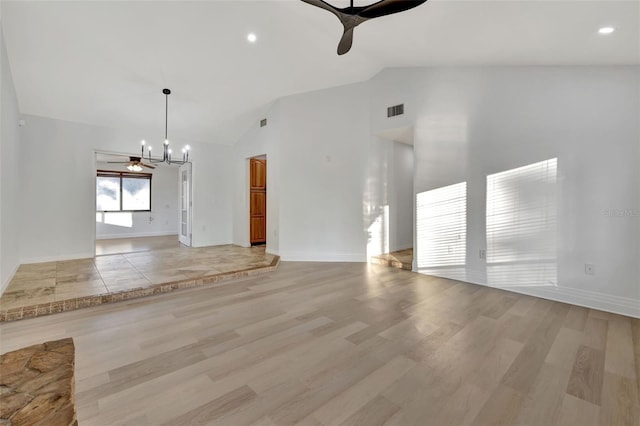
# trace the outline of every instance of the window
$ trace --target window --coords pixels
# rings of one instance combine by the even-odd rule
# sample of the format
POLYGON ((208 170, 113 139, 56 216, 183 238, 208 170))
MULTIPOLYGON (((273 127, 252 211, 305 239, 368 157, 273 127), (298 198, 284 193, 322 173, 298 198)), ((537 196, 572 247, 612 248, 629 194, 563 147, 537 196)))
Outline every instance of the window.
POLYGON ((134 211, 151 211, 151 181, 152 175, 145 173, 134 173, 98 170, 96 184, 96 211, 103 212, 134 211))
POLYGON ((466 256, 466 199, 467 191, 466 182, 456 184, 428 191, 417 194, 416 206, 417 246, 417 268, 428 268, 447 267, 465 264, 466 256))

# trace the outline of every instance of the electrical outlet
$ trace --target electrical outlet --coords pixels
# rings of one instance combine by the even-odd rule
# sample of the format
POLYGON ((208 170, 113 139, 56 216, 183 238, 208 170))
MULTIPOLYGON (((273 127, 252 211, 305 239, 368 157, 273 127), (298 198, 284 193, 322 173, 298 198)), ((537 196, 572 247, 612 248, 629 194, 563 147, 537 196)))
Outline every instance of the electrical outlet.
POLYGON ((484 249, 480 249, 479 252, 479 258, 482 259, 486 259, 486 250, 484 249))
POLYGON ((590 275, 595 275, 595 265, 593 264, 585 264, 585 274, 590 275))

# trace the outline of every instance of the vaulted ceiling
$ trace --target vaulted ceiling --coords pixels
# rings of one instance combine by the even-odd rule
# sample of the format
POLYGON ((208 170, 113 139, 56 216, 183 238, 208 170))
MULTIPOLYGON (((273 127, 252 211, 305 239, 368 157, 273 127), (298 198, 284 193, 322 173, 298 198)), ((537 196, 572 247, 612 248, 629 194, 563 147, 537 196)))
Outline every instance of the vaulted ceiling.
MULTIPOLYGON (((125 129, 150 130, 159 138, 164 132, 164 97, 160 90, 170 88, 169 138, 231 144, 251 125, 255 124, 273 101, 282 96, 367 80, 385 67, 464 65, 595 65, 640 64, 640 9, 638 1, 612 1, 432 0, 409 11, 369 21, 356 28, 353 49, 342 57, 335 52, 342 30, 336 16, 297 0, 227 1, 41 1, 2 1, 1 20, 20 108, 23 113, 125 129), (607 37, 597 34, 601 26, 613 26, 617 30, 607 37), (246 41, 250 31, 257 35, 256 43, 246 41)), ((348 1, 331 1, 336 6, 346 6, 348 1)), ((374 1, 355 1, 356 4, 370 4, 374 1)))

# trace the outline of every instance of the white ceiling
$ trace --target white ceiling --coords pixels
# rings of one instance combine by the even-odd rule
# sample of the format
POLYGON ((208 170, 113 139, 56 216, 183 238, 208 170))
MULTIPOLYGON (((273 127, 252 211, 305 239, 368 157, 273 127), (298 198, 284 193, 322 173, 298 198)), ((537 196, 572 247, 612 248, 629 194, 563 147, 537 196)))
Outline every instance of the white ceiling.
MULTIPOLYGON (((335 53, 342 28, 334 15, 297 0, 227 1, 71 1, 2 1, 2 25, 21 112, 83 123, 148 131, 150 140, 164 136, 164 99, 161 88, 170 87, 169 137, 173 140, 232 143, 250 126, 255 124, 277 97, 370 79, 384 67, 456 65, 555 65, 640 64, 639 1, 521 0, 482 1, 432 0, 412 10, 367 22, 356 29, 352 51, 341 57, 335 53), (598 27, 612 25, 618 30, 610 36, 597 35, 598 27), (257 34, 258 42, 250 45, 245 38, 250 31, 257 34)), ((339 6, 349 3, 343 0, 332 3, 339 6)))

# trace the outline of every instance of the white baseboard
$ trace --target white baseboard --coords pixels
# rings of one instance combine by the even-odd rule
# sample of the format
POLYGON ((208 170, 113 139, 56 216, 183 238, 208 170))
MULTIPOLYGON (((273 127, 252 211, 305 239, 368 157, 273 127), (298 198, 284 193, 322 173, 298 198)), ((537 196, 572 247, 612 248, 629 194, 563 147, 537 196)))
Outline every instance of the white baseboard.
POLYGON ((610 295, 602 293, 566 287, 515 287, 513 288, 504 288, 506 290, 561 302, 609 312, 636 318, 640 318, 640 300, 610 295))
POLYGON ((207 242, 203 244, 193 244, 193 240, 192 243, 192 247, 197 248, 215 246, 227 245, 231 245, 232 243, 228 241, 219 241, 207 242))
POLYGON ((570 287, 556 286, 492 286, 473 276, 468 275, 464 278, 449 276, 445 276, 445 274, 430 274, 438 277, 454 279, 479 285, 532 296, 541 298, 599 310, 632 317, 636 318, 640 318, 640 300, 612 295, 570 287))
POLYGON ((126 238, 151 237, 160 236, 170 236, 175 235, 177 238, 178 234, 177 231, 165 231, 161 232, 135 233, 120 234, 98 235, 96 236, 96 240, 104 240, 126 238))
POLYGON ((86 252, 84 253, 80 253, 65 255, 48 256, 27 258, 21 260, 21 264, 28 264, 48 262, 70 260, 92 258, 96 255, 92 252, 86 252))
POLYGON ((285 251, 280 251, 281 260, 286 261, 296 261, 319 262, 366 262, 366 255, 362 253, 350 253, 322 252, 307 252, 285 251))

